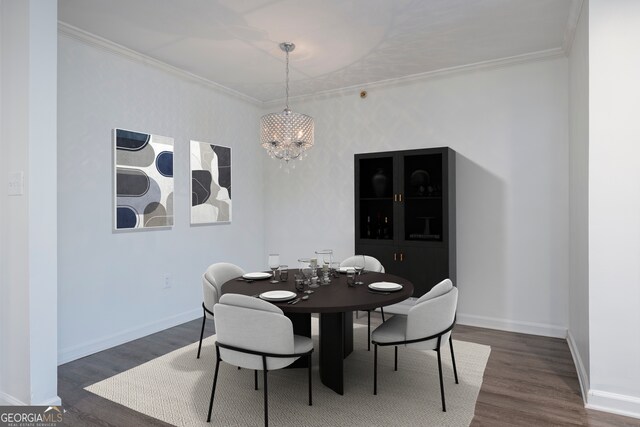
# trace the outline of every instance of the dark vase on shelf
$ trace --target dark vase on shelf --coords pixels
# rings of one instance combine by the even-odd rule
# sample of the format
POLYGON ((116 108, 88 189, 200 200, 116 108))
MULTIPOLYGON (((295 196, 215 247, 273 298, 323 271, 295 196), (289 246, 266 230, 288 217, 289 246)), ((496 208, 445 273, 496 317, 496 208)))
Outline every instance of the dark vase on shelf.
POLYGON ((385 196, 388 178, 385 174, 383 169, 379 168, 372 178, 372 185, 374 192, 375 196, 380 198, 385 196))

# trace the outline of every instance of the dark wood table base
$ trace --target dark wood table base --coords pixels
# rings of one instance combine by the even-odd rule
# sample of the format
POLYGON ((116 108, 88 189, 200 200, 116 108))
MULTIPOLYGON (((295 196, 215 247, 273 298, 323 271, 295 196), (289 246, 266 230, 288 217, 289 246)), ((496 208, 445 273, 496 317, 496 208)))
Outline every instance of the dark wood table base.
MULTIPOLYGON (((294 334, 308 337, 312 338, 311 325, 311 313, 285 313, 286 316, 292 321, 294 334)), ((287 367, 286 369, 295 368, 308 368, 308 359, 305 357, 301 357, 295 362, 287 367)))
POLYGON ((320 376, 322 383, 336 392, 343 395, 344 391, 343 386, 343 359, 347 357, 353 350, 353 312, 341 312, 337 313, 321 313, 319 325, 319 358, 320 376))

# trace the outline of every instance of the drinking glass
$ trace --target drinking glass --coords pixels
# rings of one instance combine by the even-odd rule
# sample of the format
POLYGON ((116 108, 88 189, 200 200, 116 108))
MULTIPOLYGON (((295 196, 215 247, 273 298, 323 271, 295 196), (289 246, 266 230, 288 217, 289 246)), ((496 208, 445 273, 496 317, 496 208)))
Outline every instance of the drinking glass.
POLYGON ((311 274, 310 259, 308 258, 301 258, 299 259, 298 260, 299 267, 299 272, 302 276, 305 284, 309 285, 310 284, 310 280, 312 273, 311 274))
POLYGON ((346 279, 347 277, 347 285, 350 287, 354 287, 356 283, 355 278, 355 271, 350 269, 349 269, 346 274, 347 274, 346 279))
POLYGON ((331 249, 323 249, 315 252, 319 262, 321 263, 322 279, 321 283, 325 285, 330 284, 330 267, 332 262, 332 258, 333 252, 331 249))
POLYGON ((281 265, 279 266, 280 274, 280 281, 283 282, 287 282, 288 280, 288 266, 286 265, 281 265))
POLYGON ((358 279, 355 283, 355 284, 360 285, 364 283, 360 280, 360 276, 365 267, 365 256, 363 255, 357 255, 353 266, 356 272, 358 279))
POLYGON ((332 262, 330 266, 331 275, 335 278, 338 278, 339 276, 340 263, 338 262, 332 262))
POLYGON ((271 281, 271 283, 279 283, 277 279, 276 280, 276 276, 275 271, 279 268, 280 264, 279 254, 269 254, 268 260, 269 266, 269 267, 273 272, 273 277, 271 281))
POLYGON ((295 289, 299 292, 303 292, 304 290, 304 276, 303 278, 302 274, 295 274, 294 277, 295 285, 295 289))

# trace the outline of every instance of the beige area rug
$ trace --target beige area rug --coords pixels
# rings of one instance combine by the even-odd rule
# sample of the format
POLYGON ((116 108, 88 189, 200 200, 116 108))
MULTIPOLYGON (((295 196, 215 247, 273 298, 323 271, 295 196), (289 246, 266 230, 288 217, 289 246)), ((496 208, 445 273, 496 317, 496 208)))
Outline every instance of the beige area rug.
MULTIPOLYGON (((455 385, 449 350, 442 351, 447 413, 442 412, 441 405, 436 353, 399 348, 399 370, 393 371, 394 352, 392 347, 380 347, 378 353, 378 396, 373 396, 373 353, 366 350, 367 331, 365 326, 354 325, 354 352, 344 361, 345 379, 345 392, 342 397, 320 383, 317 365, 317 339, 314 355, 313 406, 307 406, 307 369, 278 370, 269 373, 269 423, 274 426, 468 426, 472 419, 490 350, 488 346, 453 340, 460 383, 455 385)), ((221 362, 211 424, 206 424, 206 419, 215 365, 215 335, 204 340, 200 359, 196 359, 198 342, 177 350, 90 386, 86 390, 142 413, 177 426, 263 426, 263 396, 261 371, 258 391, 254 391, 254 371, 242 370, 221 362)), ((313 333, 317 334, 317 319, 313 320, 313 333)))

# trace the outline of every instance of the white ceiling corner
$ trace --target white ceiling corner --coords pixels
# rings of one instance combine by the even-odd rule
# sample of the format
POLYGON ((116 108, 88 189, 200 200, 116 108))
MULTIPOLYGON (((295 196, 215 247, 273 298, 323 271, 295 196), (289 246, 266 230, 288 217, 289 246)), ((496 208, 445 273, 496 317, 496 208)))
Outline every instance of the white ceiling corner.
POLYGON ((293 41, 297 48, 291 55, 291 95, 301 96, 425 75, 430 73, 513 58, 537 57, 546 52, 569 51, 583 0, 322 0, 180 0, 59 0, 59 17, 62 22, 87 32, 143 55, 249 98, 267 102, 284 98, 284 55, 277 45, 283 41, 293 41))

